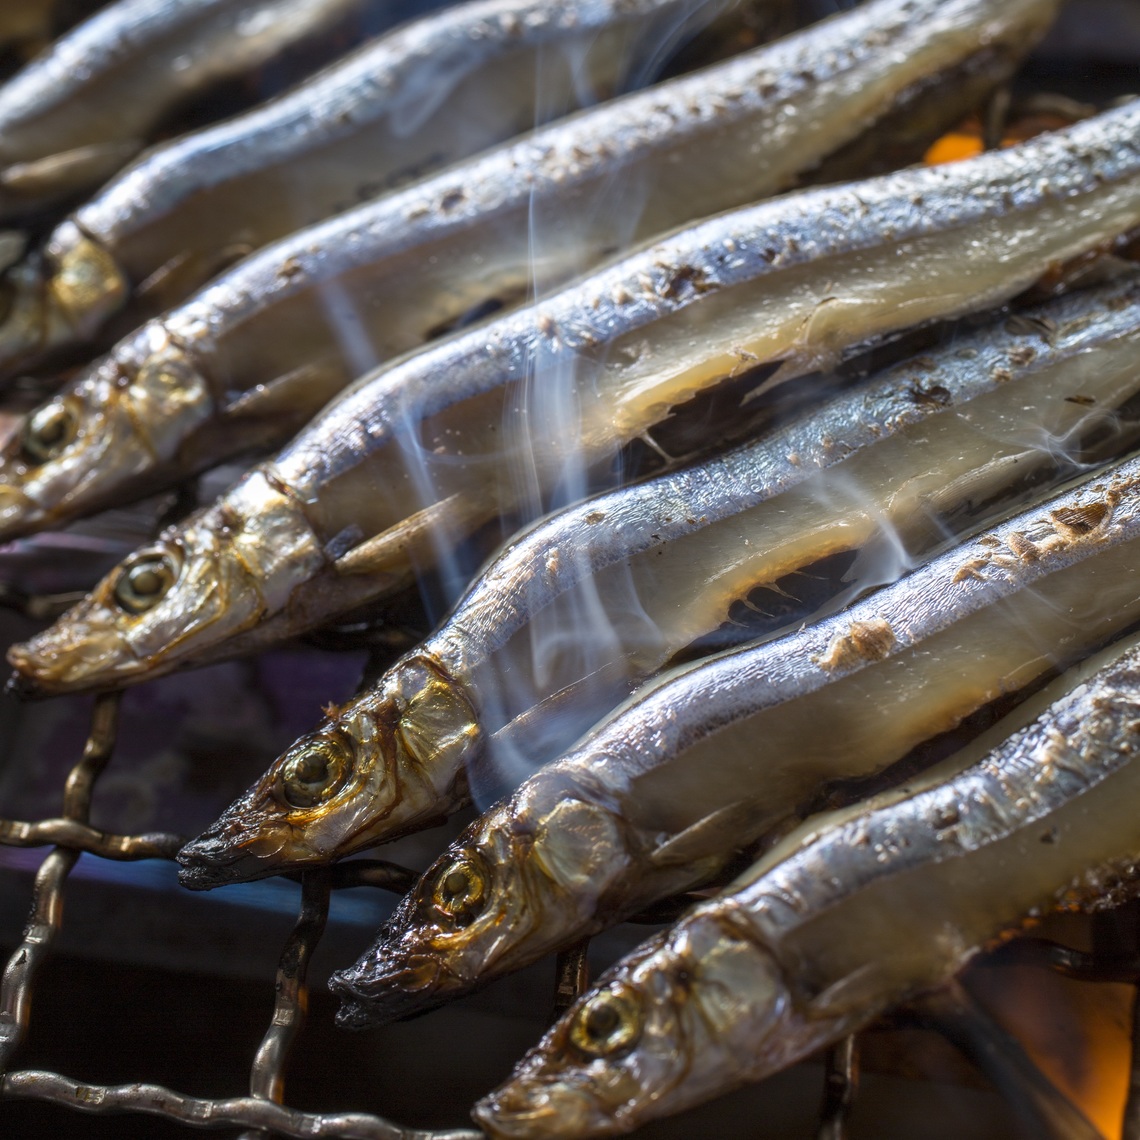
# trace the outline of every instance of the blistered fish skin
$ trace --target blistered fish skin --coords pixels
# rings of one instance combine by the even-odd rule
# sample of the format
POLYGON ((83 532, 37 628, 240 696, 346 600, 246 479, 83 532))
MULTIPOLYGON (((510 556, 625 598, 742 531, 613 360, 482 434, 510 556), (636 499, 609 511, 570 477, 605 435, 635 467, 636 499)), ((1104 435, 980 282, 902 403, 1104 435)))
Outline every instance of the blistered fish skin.
POLYGON ((1132 638, 1122 655, 1087 679, 1060 679, 1067 692, 1034 721, 976 763, 840 813, 811 819, 724 892, 611 968, 520 1064, 509 1082, 475 1107, 476 1120, 493 1136, 537 1139, 617 1134, 771 1074, 866 1025, 885 1010, 950 979, 979 950, 1044 909, 1106 906, 1105 887, 1134 894, 1140 865, 1140 832, 1123 811, 1104 805, 1132 801, 1138 778, 1135 738, 1140 709, 1140 652, 1132 638), (921 891, 930 902, 914 904, 921 891))
MULTIPOLYGON (((137 618, 113 601, 120 568, 50 629, 8 655, 29 686, 50 692, 139 680, 189 662, 253 651, 326 621, 411 580, 414 569, 438 558, 440 534, 449 545, 514 507, 525 489, 503 477, 511 458, 497 429, 506 404, 528 380, 536 356, 553 369, 561 363, 578 370, 578 390, 586 393, 579 419, 533 449, 535 479, 549 489, 569 456, 596 466, 667 416, 672 406, 759 363, 783 360, 781 380, 809 372, 857 345, 912 325, 994 306, 1034 282, 1051 264, 1096 247, 1140 223, 1140 100, 1067 130, 953 166, 909 171, 849 186, 807 192, 714 218, 646 249, 534 306, 405 358, 339 396, 288 448, 250 475, 282 490, 321 561, 295 566, 289 582, 273 586, 289 606, 267 607, 235 637, 233 622, 218 623, 213 631, 195 616, 202 604, 183 595, 231 572, 219 562, 239 557, 225 532, 218 536, 212 569, 201 564, 187 577, 177 527, 160 540, 183 570, 150 604, 164 623, 183 631, 183 642, 141 659, 129 648, 137 618), (426 495, 409 474, 406 445, 432 482, 426 495), (438 433, 425 450, 418 428, 433 417, 438 433)), ((186 525, 220 526, 227 511, 225 498, 186 525)), ((244 542, 255 542, 260 522, 243 502, 244 542)))
POLYGON ((1140 460, 1131 460, 951 551, 845 611, 776 642, 723 654, 648 684, 567 755, 543 769, 463 833, 404 899, 372 948, 330 983, 345 998, 344 1023, 364 1024, 440 1003, 632 914, 652 901, 697 885, 806 801, 828 780, 873 775, 1005 693, 1021 689, 1067 658, 1079 657, 1140 618, 1140 586, 1132 571, 1140 541, 1140 460), (458 906, 441 894, 452 875, 458 906))
MULTIPOLYGON (((391 839, 456 810, 468 801, 466 770, 485 755, 488 732, 480 672, 535 615, 586 577, 595 582, 604 568, 667 550, 667 544, 740 515, 868 447, 932 426, 931 418, 959 410, 974 420, 987 418, 971 401, 986 393, 999 393, 1017 406, 1020 415, 1053 368, 1061 369, 1056 387, 1065 393, 1062 407, 1078 419, 1090 409, 1067 401, 1075 390, 1090 401, 1082 376, 1104 381, 1122 366, 1130 374, 1140 332, 1140 294, 1133 280, 1079 294, 1023 314, 1023 323, 1052 329, 1048 340, 992 326, 912 363, 895 367, 879 380, 841 395, 769 437, 698 465, 572 507, 516 538, 475 583, 440 630, 394 666, 377 684, 328 715, 315 731, 299 739, 214 825, 180 852, 182 885, 200 889, 281 872, 282 868, 321 864, 391 839), (305 756, 328 763, 318 803, 292 803, 289 793, 305 756)), ((659 667, 690 638, 716 622, 708 619, 669 641, 636 647, 644 672, 659 667)), ((893 515, 910 510, 908 498, 897 491, 885 509, 893 515)), ((701 591, 695 587, 686 593, 692 608, 701 591)), ((1122 400, 1134 390, 1125 383, 1122 400)))
MULTIPOLYGON (((684 23, 691 0, 583 0, 551 7, 532 0, 482 0, 428 16, 375 41, 317 78, 253 111, 170 142, 146 154, 53 232, 44 250, 7 277, 13 305, 0 330, 0 347, 9 366, 26 366, 48 350, 88 340, 127 304, 134 324, 180 301, 239 257, 357 203, 361 185, 382 187, 395 175, 431 165, 442 166, 532 127, 537 116, 571 108, 597 91, 622 86, 637 63, 636 35, 664 37, 662 22, 684 23), (580 54, 580 72, 573 82, 557 73, 557 61, 580 54), (543 100, 538 107, 534 72, 544 51, 543 100), (67 281, 81 273, 88 287, 80 297, 68 291, 67 281), (494 112, 468 113, 495 96, 494 112), (411 119, 427 115, 427 121, 411 131, 411 119), (500 86, 516 89, 509 100, 497 91, 500 86), (145 300, 131 295, 145 284, 145 300)), ((713 15, 718 6, 710 4, 700 18, 713 15)))
MULTIPOLYGON (((709 209, 724 208, 783 188, 901 98, 931 54, 945 68, 983 53, 1021 50, 1053 14, 1054 0, 1018 0, 1017 7, 991 0, 955 0, 951 6, 926 0, 931 20, 916 20, 915 0, 880 0, 788 41, 599 109, 292 237, 261 252, 156 323, 149 335, 181 346, 184 370, 208 378, 214 401, 208 412, 186 401, 183 416, 164 419, 165 452, 147 467, 149 421, 135 421, 114 390, 92 402, 80 415, 122 420, 120 438, 138 430, 129 462, 84 463, 81 438, 65 457, 70 470, 51 497, 33 495, 45 510, 21 514, 22 501, 12 493, 0 534, 4 539, 99 509, 143 483, 149 490, 211 464, 252 442, 283 441, 359 372, 352 353, 362 339, 379 358, 418 346, 437 326, 491 296, 524 295, 532 277, 530 212, 558 209, 558 218, 543 224, 542 270, 558 277, 598 261, 609 249, 669 228, 709 209), (613 211, 597 208, 614 175, 653 187, 633 233, 623 234, 613 211), (666 176, 679 157, 707 174, 708 186, 666 176), (345 293, 355 299, 341 326, 330 314, 345 293), (792 129, 808 113, 818 117, 823 135, 792 129), (898 58, 883 55, 884 38, 895 46, 898 58), (755 163, 741 164, 740 150, 755 152, 755 163)), ((35 269, 23 265, 10 280, 27 276, 32 285, 13 303, 34 309, 58 287, 67 318, 51 319, 53 328, 100 317, 76 297, 98 294, 78 267, 47 289, 35 283, 35 269)), ((79 267, 99 252, 78 225, 70 223, 55 234, 52 256, 79 267)), ((133 376, 136 334, 101 364, 133 376)), ((21 471, 9 462, 0 473, 0 482, 19 490, 21 471)), ((107 297, 122 298, 126 278, 118 271, 107 297)))

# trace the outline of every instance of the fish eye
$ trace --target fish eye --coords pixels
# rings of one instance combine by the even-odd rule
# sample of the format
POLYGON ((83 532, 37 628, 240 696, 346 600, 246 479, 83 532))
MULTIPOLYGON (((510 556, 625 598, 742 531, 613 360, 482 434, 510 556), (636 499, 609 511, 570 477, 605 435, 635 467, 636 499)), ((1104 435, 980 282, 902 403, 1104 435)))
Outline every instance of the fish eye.
POLYGON ((78 432, 79 418, 76 408, 66 400, 57 397, 31 413, 26 419, 21 438, 22 448, 26 457, 36 463, 43 463, 57 456, 74 440, 78 432))
POLYGON ((351 759, 345 748, 332 740, 317 738, 306 741, 295 748, 282 767, 281 786, 283 797, 290 806, 297 808, 311 808, 327 801, 343 786, 351 770, 351 759))
POLYGON ((487 874, 481 865, 472 858, 466 856, 455 859, 445 867, 437 877, 433 893, 433 901, 438 911, 462 926, 469 925, 484 907, 489 886, 487 874))
POLYGON ((602 990, 586 1001, 579 1009, 570 1026, 570 1040, 579 1051, 591 1057, 607 1057, 631 1047, 639 1038, 642 1027, 642 1013, 640 1004, 633 990, 626 985, 614 985, 602 990))
POLYGON ((159 552, 145 552, 135 556, 124 565, 114 589, 114 597, 124 609, 132 613, 142 613, 156 605, 168 591, 177 579, 177 569, 171 557, 159 552))

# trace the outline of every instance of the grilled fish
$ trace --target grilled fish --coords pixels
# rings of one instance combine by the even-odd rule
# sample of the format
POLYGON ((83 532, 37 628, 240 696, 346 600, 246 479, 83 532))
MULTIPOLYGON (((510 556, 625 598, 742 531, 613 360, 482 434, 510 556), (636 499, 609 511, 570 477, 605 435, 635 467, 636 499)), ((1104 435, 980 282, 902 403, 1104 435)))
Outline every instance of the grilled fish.
POLYGON ((284 868, 333 860, 425 825, 469 801, 469 773, 488 767, 498 781, 521 752, 529 770, 565 749, 634 687, 696 641, 711 654, 720 624, 733 619, 738 640, 805 619, 826 599, 807 592, 801 609, 794 606, 794 581, 825 559, 862 553, 870 570, 846 558, 851 580, 837 587, 849 598, 876 584, 873 545, 907 542, 893 568, 926 554, 949 536, 977 526, 1074 471, 1083 438, 1108 451, 1136 444, 1139 383, 1140 285, 1130 280, 1025 311, 1008 327, 986 327, 938 352, 898 366, 766 437, 704 463, 578 504, 515 538, 476 581, 439 631, 283 754, 260 780, 180 855, 182 884, 200 888, 282 872, 284 868), (310 774, 324 765, 337 776, 315 795, 310 774), (573 630, 573 644, 547 637, 551 629, 573 630), (540 721, 541 733, 512 731, 521 722, 540 721), (580 648, 592 635, 600 642, 594 655, 580 648))
MULTIPOLYGON (((419 19, 369 44, 306 84, 246 114, 172 141, 148 153, 83 206, 46 241, 47 248, 9 278, 18 295, 1 336, 10 364, 26 364, 46 350, 90 338, 110 320, 124 332, 183 299, 233 262, 273 241, 353 206, 411 176, 465 157, 572 109, 639 82, 669 44, 726 6, 723 2, 697 6, 693 0, 574 0, 553 6, 536 0, 479 0, 419 19), (79 296, 66 288, 73 278, 85 284, 79 296)), ((756 5, 776 10, 776 0, 756 0, 756 5)))
MULTIPOLYGON (((1050 669, 1081 657, 1140 618, 1140 580, 1134 571, 1140 548, 1140 460, 1133 459, 963 545, 841 613, 774 642, 723 654, 647 685, 569 753, 538 772, 468 828, 422 877, 360 960, 330 982, 345 1000, 340 1016, 345 1024, 365 1024, 430 1008, 638 912, 652 902, 691 888, 724 869, 734 855, 798 812, 830 782, 876 775, 991 701, 1048 677, 1050 669)), ((307 771, 314 797, 339 772, 307 771)))
MULTIPOLYGON (((245 448, 283 443, 337 392, 377 361, 418 346, 448 323, 492 300, 522 300, 533 283, 546 284, 597 262, 608 252, 686 221, 784 188, 885 117, 935 92, 942 116, 956 105, 931 78, 965 70, 970 74, 953 90, 974 92, 993 81, 1047 24, 1055 0, 877 0, 770 47, 593 110, 270 246, 224 275, 190 301, 129 337, 60 396, 31 415, 27 434, 4 450, 0 482, 0 539, 9 539, 180 480, 245 448), (48 428, 43 447, 37 447, 39 417, 48 428)), ((67 282, 95 288, 100 258, 122 294, 127 284, 103 245, 70 222, 55 233, 47 261, 77 268, 19 290, 7 326, 9 343, 43 345, 43 328, 73 329, 68 313, 91 312, 67 282)), ((644 324, 632 300, 643 287, 640 274, 581 316, 594 321, 612 311, 617 327, 644 324)), ((704 271, 679 267, 676 280, 654 282, 676 306, 705 291, 704 271)), ((706 260, 710 250, 679 244, 675 253, 706 260)), ((736 230, 725 220, 722 242, 736 230)))
POLYGON ((1135 638, 1114 649, 1092 678, 1079 669, 1053 689, 1054 703, 1036 720, 973 764, 957 758, 934 779, 843 812, 811 819, 723 892, 611 968, 521 1063, 504 1086, 477 1105, 474 1116, 492 1136, 535 1139, 619 1134, 779 1070, 867 1024, 885 1010, 949 980, 976 952, 1045 909, 1100 906, 1135 893, 1140 872, 1140 828, 1131 809, 1140 791, 1136 728, 1140 720, 1140 649, 1135 638))
MULTIPOLYGON (((415 570, 449 558, 455 542, 512 510, 522 513, 584 466, 600 471, 630 442, 667 417, 674 406, 747 370, 782 360, 767 385, 826 366, 849 348, 909 326, 998 304, 1033 282, 1052 264, 1091 249, 1140 223, 1140 100, 1051 136, 952 166, 913 170, 853 185, 805 192, 721 216, 662 240, 538 304, 404 358, 347 391, 275 458, 254 468, 232 491, 127 560, 52 627, 8 654, 28 689, 51 692, 128 683, 189 663, 257 649, 316 625, 410 581, 415 570), (573 407, 555 397, 573 390, 573 407)), ((165 344, 137 397, 172 407, 208 407, 201 379, 186 371, 176 343, 165 344)), ((461 588, 473 569, 459 565, 452 575, 461 588)))
POLYGON ((0 219, 9 219, 40 210, 104 180, 137 154, 163 116, 175 106, 226 80, 263 65, 310 36, 340 27, 348 18, 368 15, 376 0, 119 0, 63 36, 0 89, 0 219))

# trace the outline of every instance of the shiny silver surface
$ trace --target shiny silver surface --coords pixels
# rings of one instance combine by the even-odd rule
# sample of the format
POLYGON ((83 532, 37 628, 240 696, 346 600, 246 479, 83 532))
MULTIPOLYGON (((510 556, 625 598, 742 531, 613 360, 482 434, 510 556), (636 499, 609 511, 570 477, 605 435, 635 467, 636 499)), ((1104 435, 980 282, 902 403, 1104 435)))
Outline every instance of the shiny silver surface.
MULTIPOLYGON (((991 307, 1023 290, 1060 261, 1099 247, 1140 223, 1140 101, 1021 146, 948 167, 913 170, 846 186, 805 192, 721 216, 666 238, 533 306, 414 354, 364 379, 328 406, 289 446, 258 470, 302 509, 323 553, 326 567, 314 575, 297 569, 287 608, 264 612, 256 625, 236 637, 195 639, 195 658, 247 652, 300 632, 401 586, 487 522, 517 510, 527 493, 548 495, 571 463, 597 468, 668 415, 674 405, 760 364, 784 362, 769 384, 811 372, 858 346, 927 321, 991 307), (580 403, 545 425, 533 418, 514 439, 499 431, 503 413, 519 406, 536 365, 546 376, 575 376, 580 403), (510 476, 519 460, 530 464, 532 483, 524 487, 510 476)), ((29 683, 45 692, 131 681, 189 662, 176 648, 142 663, 124 648, 135 618, 109 604, 107 581, 85 603, 8 657, 29 683)), ((187 559, 182 577, 157 603, 157 611, 175 626, 202 606, 198 595, 237 556, 223 526, 212 565, 187 559)), ((227 509, 225 498, 188 525, 215 528, 227 509)), ((176 527, 163 540, 179 545, 176 527)))
MULTIPOLYGON (((521 751, 527 771, 566 748, 632 689, 695 639, 710 634, 757 585, 776 584, 783 573, 806 573, 837 546, 901 541, 891 525, 905 528, 907 547, 895 564, 927 556, 953 536, 1022 505, 1026 483, 1035 496, 1081 470, 1080 437, 1108 432, 1107 447, 1127 448, 1138 436, 1117 413, 1140 389, 1135 363, 1140 341, 1140 291, 1134 278, 1019 313, 1016 321, 990 325, 837 396, 768 436, 697 465, 581 503, 518 535, 485 569, 438 631, 297 742, 181 856, 183 885, 201 888, 278 873, 284 868, 329 862, 438 819, 469 801, 468 771, 489 769, 504 777, 521 751), (328 749, 346 756, 347 770, 321 804, 290 804, 283 780, 298 757, 328 749), (558 604, 548 616, 556 628, 578 621, 579 650, 562 666, 544 639, 543 613, 558 604), (855 510, 833 489, 835 481, 860 489, 855 510), (1040 449, 1025 450, 1025 439, 1040 431, 1040 449), (814 487, 795 500, 784 492, 814 487), (862 526, 859 506, 874 520, 862 526)), ((833 591, 850 598, 879 583, 854 573, 833 591)), ((801 622, 799 611, 770 622, 772 629, 801 622)))
POLYGON ((1106 905, 1108 896, 1135 893, 1140 862, 1140 831, 1128 810, 1140 781, 1136 736, 1140 715, 1140 652, 1133 638, 1107 652, 1110 661, 1090 676, 1088 665, 1050 686, 1053 705, 978 761, 969 749, 917 783, 841 812, 810 819, 725 891, 609 970, 521 1063, 507 1084, 478 1105, 475 1118, 495 1137, 614 1135, 770 1074, 868 1024, 877 1014, 951 978, 976 952, 1047 908, 1106 905), (601 1005, 614 993, 627 1001, 626 1043, 601 1036, 595 1050, 583 1035, 601 1005))
POLYGON ((1140 582, 1133 571, 1140 544, 1140 460, 1131 460, 967 542, 839 614, 771 643, 727 653, 649 683, 563 757, 538 772, 466 830, 429 870, 356 965, 334 976, 346 1024, 362 1024, 427 1009, 636 913, 651 902, 707 881, 739 851, 796 813, 826 783, 879 773, 978 709, 1047 675, 1051 668, 1078 659, 1140 619, 1140 582), (478 902, 458 918, 440 904, 440 892, 457 867, 479 878, 478 902))
MULTIPOLYGON (((935 78, 949 76, 934 119, 944 126, 1007 70, 1049 22, 1055 0, 952 0, 878 0, 771 46, 600 107, 278 242, 251 257, 157 322, 186 355, 185 369, 208 378, 213 399, 165 426, 169 444, 153 455, 150 417, 134 418, 120 379, 148 366, 140 341, 158 334, 145 330, 127 339, 69 388, 92 432, 115 432, 120 455, 110 463, 85 457, 83 436, 61 457, 67 473, 32 474, 40 492, 22 499, 12 493, 0 523, 0 537, 15 537, 179 480, 242 450, 284 442, 339 391, 372 366, 422 343, 483 304, 516 306, 535 288, 552 285, 626 247, 700 216, 785 189, 867 130, 924 97, 935 78), (99 378, 114 376, 111 390, 99 378)), ((113 196, 55 231, 45 261, 59 270, 44 281, 31 263, 8 275, 16 297, 1 334, 19 355, 26 346, 88 335, 127 297, 133 276, 106 230, 116 213, 113 196)), ((20 456, 7 448, 0 481, 20 490, 20 456)), ((251 189, 241 208, 274 213, 251 189)), ((416 145, 438 145, 438 130, 429 127, 416 145)), ((343 144, 353 151, 373 145, 355 134, 343 144)), ((129 176, 120 185, 133 202, 138 189, 129 176)), ((614 54, 604 43, 594 45, 603 63, 614 54)))

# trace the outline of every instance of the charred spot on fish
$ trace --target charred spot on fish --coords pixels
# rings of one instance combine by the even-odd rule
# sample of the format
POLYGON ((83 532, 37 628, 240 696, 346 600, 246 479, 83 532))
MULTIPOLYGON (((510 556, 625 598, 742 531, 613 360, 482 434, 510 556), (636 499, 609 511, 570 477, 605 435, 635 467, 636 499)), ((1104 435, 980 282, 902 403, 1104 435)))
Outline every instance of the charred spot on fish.
POLYGON ((313 737, 294 746, 281 765, 280 795, 291 808, 306 809, 316 807, 326 802, 343 787, 352 770, 352 756, 344 744, 332 737, 313 737))
POLYGON ((78 434, 80 418, 79 411, 73 402, 63 397, 54 399, 33 412, 26 418, 21 435, 21 449, 25 458, 34 464, 42 464, 58 456, 74 441, 78 434))
POLYGON ((172 556, 162 551, 145 551, 137 554, 125 563, 114 586, 114 597, 122 608, 131 614, 140 614, 152 608, 166 595, 177 579, 179 569, 172 556))
POLYGON ((278 271, 278 276, 283 280, 290 281, 296 277, 303 275, 304 269, 298 258, 293 256, 286 259, 278 271))
POLYGON ((1095 406, 1096 400, 1090 396, 1078 394, 1065 397, 1065 401, 1079 406, 1086 407, 1095 406))
POLYGON ((909 398, 918 406, 932 409, 949 407, 953 401, 952 393, 944 386, 937 384, 925 385, 913 384, 908 391, 909 398))
POLYGON ((959 806, 953 804, 938 807, 932 812, 931 821, 934 828, 940 831, 945 830, 958 824, 961 818, 959 806))
POLYGON ((241 517, 231 504, 223 502, 219 506, 217 512, 217 533, 224 538, 229 538, 243 530, 243 521, 241 517))
POLYGON ((833 637, 825 653, 812 660, 827 672, 854 667, 865 663, 882 660, 889 655, 898 642, 888 621, 880 619, 852 622, 847 632, 833 637))
POLYGON ((707 272, 696 266, 686 265, 668 269, 664 280, 658 288, 659 295, 668 300, 682 300, 691 299, 710 291, 714 286, 709 282, 707 272))
POLYGON ((446 193, 440 201, 440 209, 444 211, 449 211, 458 207, 466 198, 466 192, 461 189, 455 189, 446 193))
POLYGON ((572 1045, 581 1053, 590 1057, 610 1057, 633 1046, 640 1037, 643 1019, 641 1006, 634 989, 619 983, 610 986, 596 994, 579 1007, 570 1024, 569 1035, 572 1045))
POLYGON ((471 855, 464 855, 450 862, 437 875, 432 892, 432 900, 439 915, 451 921, 456 927, 463 928, 471 924, 485 906, 489 887, 488 875, 481 862, 471 855))
POLYGON ((1087 535, 1102 525, 1110 513, 1110 506, 1101 500, 1075 506, 1057 509, 1050 513, 1050 518, 1056 528, 1067 537, 1081 537, 1087 535))

